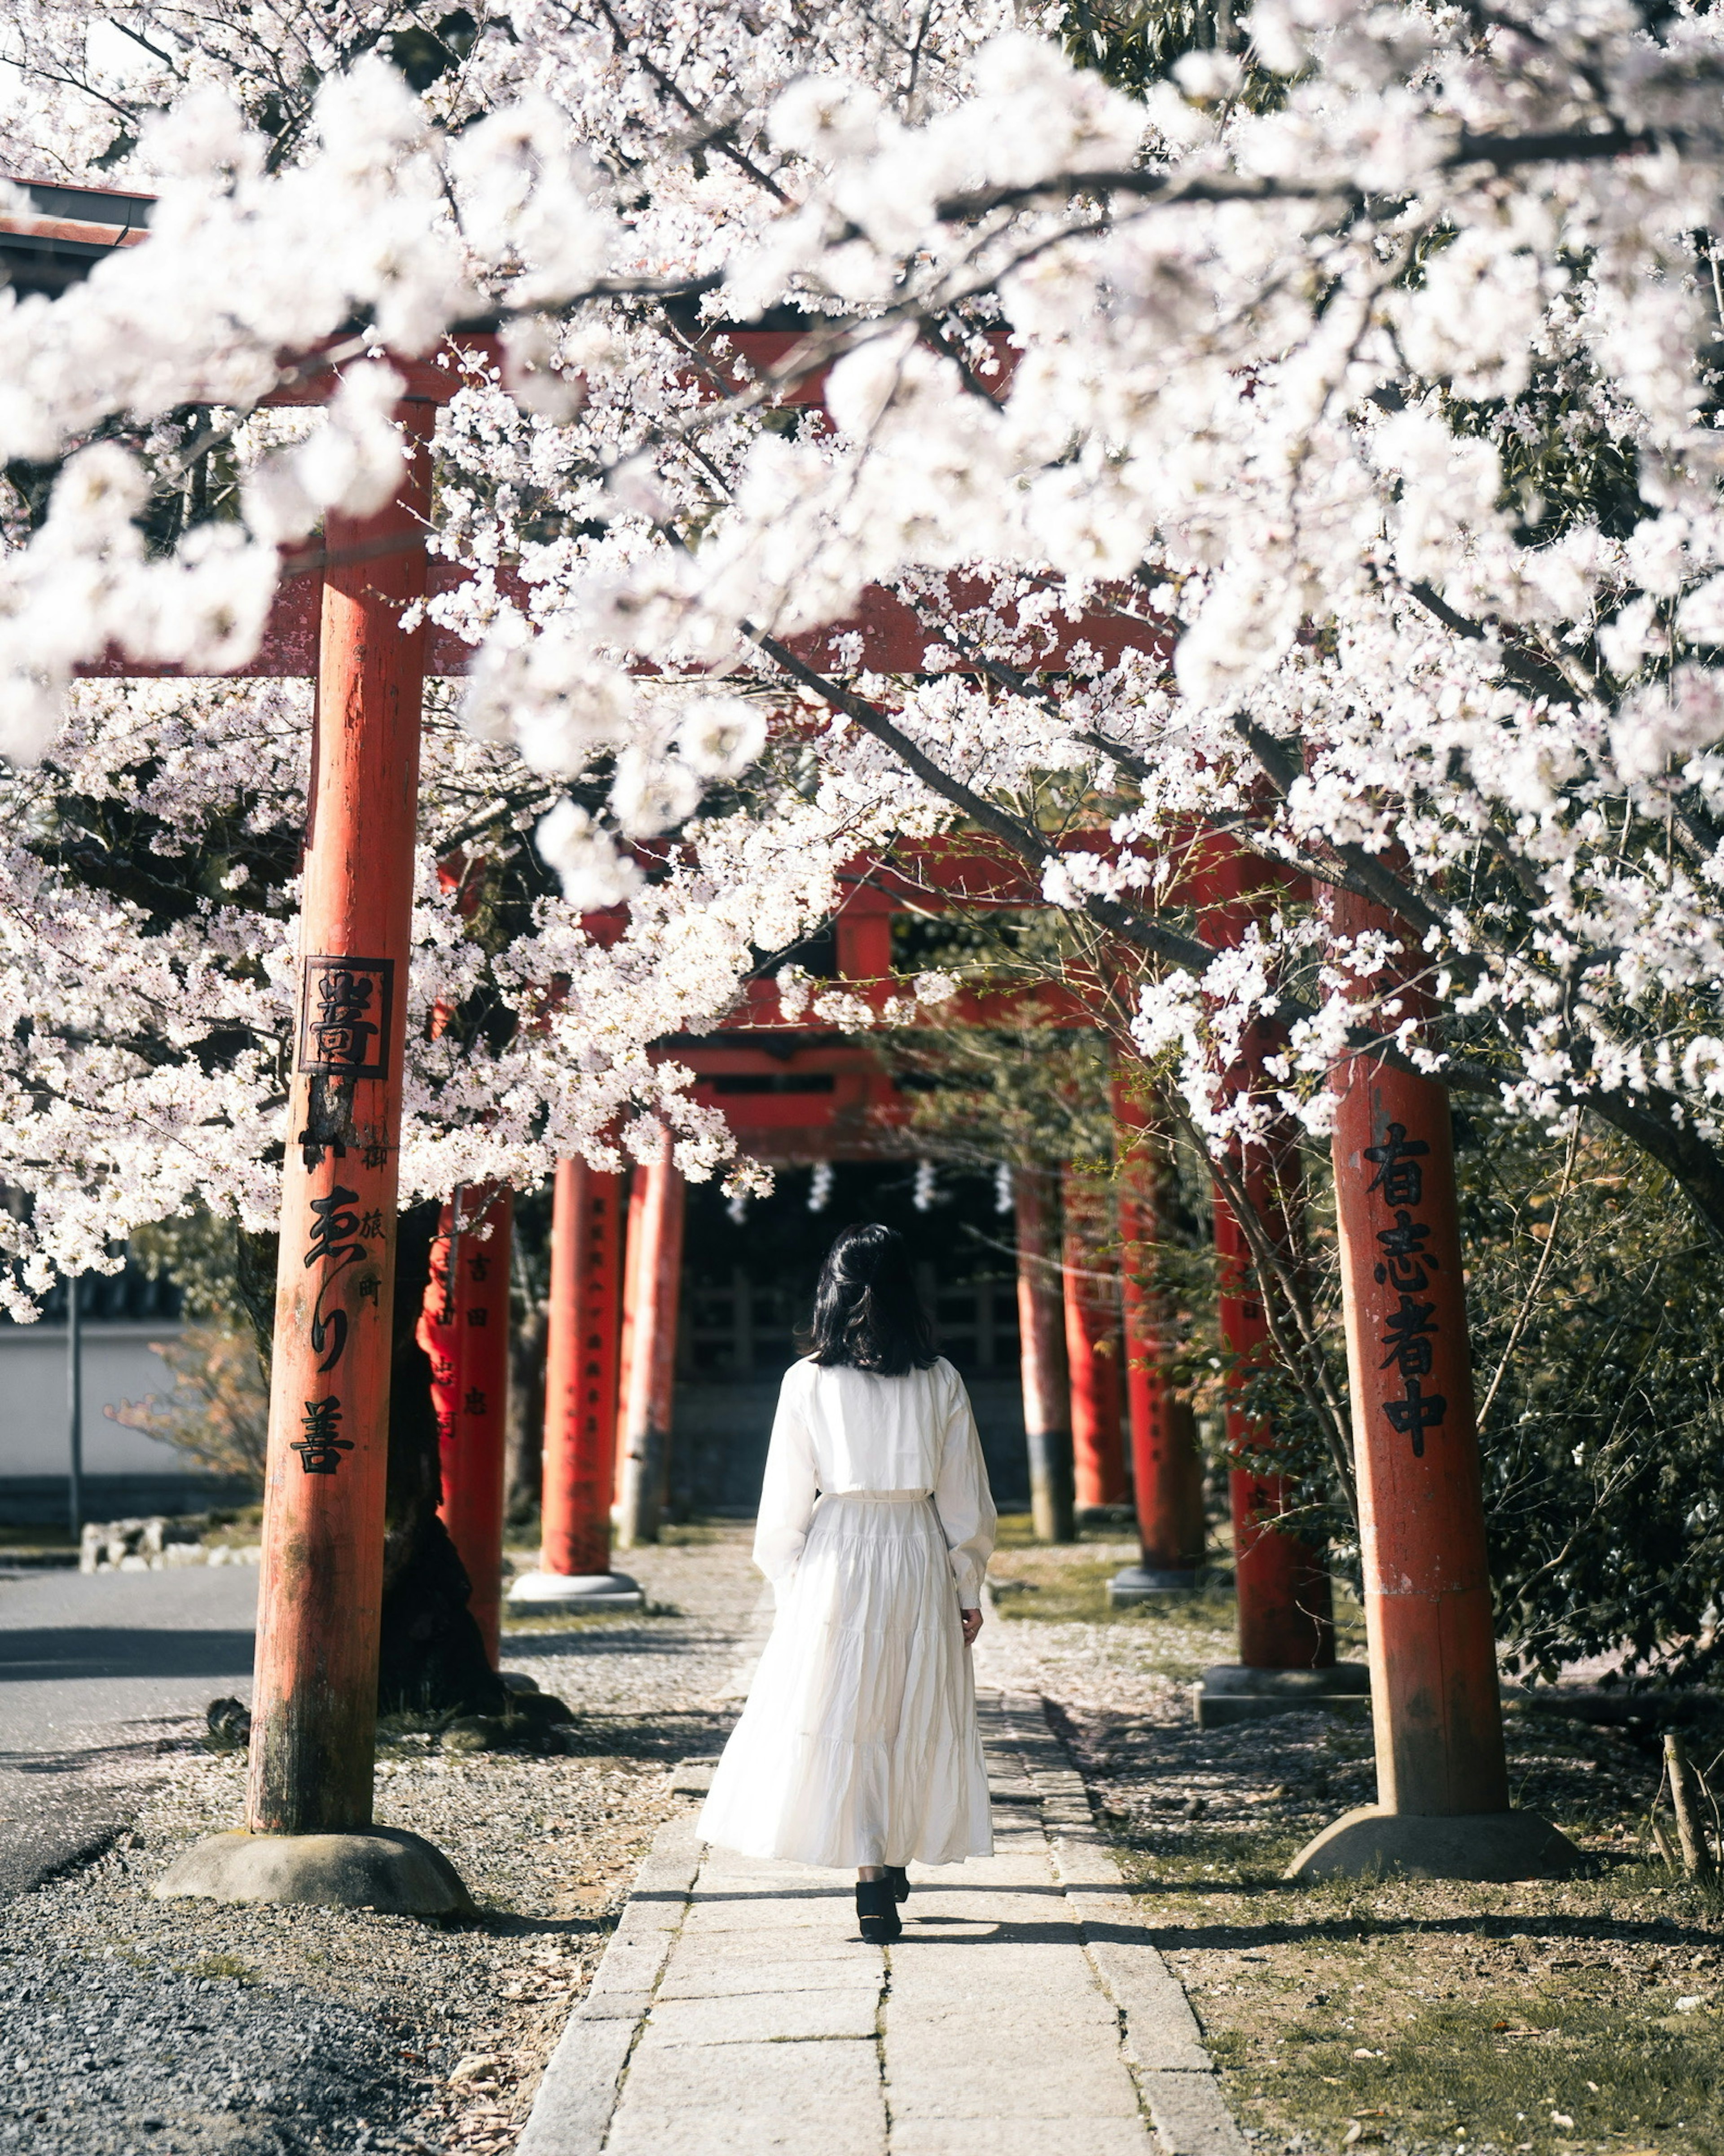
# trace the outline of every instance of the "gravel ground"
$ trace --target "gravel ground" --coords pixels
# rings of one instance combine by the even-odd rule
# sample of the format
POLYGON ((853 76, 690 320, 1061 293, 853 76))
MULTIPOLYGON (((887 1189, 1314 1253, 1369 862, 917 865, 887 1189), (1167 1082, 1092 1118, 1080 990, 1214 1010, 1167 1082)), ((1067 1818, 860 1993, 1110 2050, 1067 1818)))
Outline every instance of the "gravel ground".
POLYGON ((282 2156, 376 2149, 482 2156, 511 2147, 569 2006, 583 1994, 651 1835, 676 1806, 666 1767, 685 1753, 716 1751, 736 1710, 735 1681, 759 1596, 743 1530, 716 1529, 636 1556, 650 1607, 642 1619, 536 1622, 507 1635, 504 1661, 565 1700, 575 1713, 574 1757, 444 1756, 428 1738, 403 1733, 379 1756, 377 1816, 431 1838, 457 1865, 482 1910, 476 1920, 441 1924, 362 1912, 151 1901, 147 1887, 187 1841, 239 1820, 244 1761, 203 1750, 193 1724, 168 1736, 135 1822, 105 1856, 0 1907, 0 2149, 44 2156, 282 2156))
MULTIPOLYGON (((1292 1715, 1239 1729, 1199 1732, 1190 1719, 1189 1681, 1233 1652, 1230 1607, 1222 1594, 1109 1616, 1104 1580, 1132 1551, 1095 1543, 1059 1552, 1008 1547, 995 1561, 998 1601, 977 1653, 977 1681, 1048 1698, 1164 1950, 1188 1987, 1235 2106, 1258 2148, 1310 2156, 1379 2140, 1398 2156, 1724 2155, 1724 1904, 1649 1863, 1643 1821, 1659 1777, 1655 1727, 1592 1727, 1528 1703, 1508 1716, 1516 1800, 1554 1818, 1598 1861, 1598 1878, 1542 1887, 1460 1888, 1417 1882, 1288 1889, 1279 1877, 1288 1855, 1325 1820, 1373 1794, 1368 1725, 1361 1715, 1292 1715)), ((678 1805, 666 1768, 680 1757, 716 1752, 741 1699, 767 1613, 742 1528, 690 1529, 631 1563, 650 1598, 640 1618, 524 1621, 506 1635, 505 1662, 567 1702, 577 1719, 569 1756, 444 1756, 426 1736, 400 1732, 379 1758, 378 1818, 428 1835, 454 1860, 482 1907, 476 1921, 441 1925, 362 1913, 151 1902, 146 1887, 187 1840, 238 1819, 243 1763, 171 1732, 134 1824, 106 1854, 0 1907, 0 2156, 414 2152, 414 2156, 497 2156, 513 2146, 551 2047, 587 1983, 651 1835, 678 1805)))
POLYGON ((1105 1581, 1113 1572, 1140 1561, 1137 1543, 1086 1542, 1061 1548, 1002 1548, 989 1568, 996 1607, 978 1645, 976 1669, 978 1685, 1043 1695, 1074 1712, 1172 1723, 1190 1718, 1189 1684, 1206 1666, 1235 1658, 1232 1600, 1226 1597, 1171 1597, 1126 1615, 1105 1614, 1105 1581))

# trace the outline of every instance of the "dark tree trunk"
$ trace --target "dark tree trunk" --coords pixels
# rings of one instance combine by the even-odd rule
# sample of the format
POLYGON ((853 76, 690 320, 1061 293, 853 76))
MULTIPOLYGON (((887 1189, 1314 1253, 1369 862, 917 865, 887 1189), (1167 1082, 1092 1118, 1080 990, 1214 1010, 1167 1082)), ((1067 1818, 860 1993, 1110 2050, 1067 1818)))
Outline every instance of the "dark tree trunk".
POLYGON ((499 1713, 508 1697, 487 1660, 481 1636, 469 1607, 469 1582, 437 1510, 441 1497, 439 1431, 431 1398, 429 1360, 415 1339, 440 1208, 435 1199, 404 1211, 399 1217, 396 1260, 378 1712, 499 1713))
POLYGON ((538 1517, 541 1504, 546 1351, 548 1312, 542 1300, 523 1298, 518 1284, 512 1301, 508 1422, 505 1440, 505 1520, 511 1527, 526 1528, 538 1517))
POLYGON ((272 1363, 274 1322, 279 1253, 279 1235, 273 1230, 254 1232, 235 1228, 235 1277, 237 1290, 253 1330, 266 1389, 269 1382, 272 1363))
MULTIPOLYGON (((440 1208, 433 1200, 401 1214, 397 1243, 378 1712, 500 1713, 509 1697, 489 1665, 479 1630, 469 1610, 469 1583, 437 1510, 441 1497, 439 1434, 431 1400, 429 1361, 414 1339, 440 1208)), ((270 1362, 278 1240, 275 1235, 239 1233, 237 1250, 238 1291, 252 1323, 267 1378, 270 1362)))

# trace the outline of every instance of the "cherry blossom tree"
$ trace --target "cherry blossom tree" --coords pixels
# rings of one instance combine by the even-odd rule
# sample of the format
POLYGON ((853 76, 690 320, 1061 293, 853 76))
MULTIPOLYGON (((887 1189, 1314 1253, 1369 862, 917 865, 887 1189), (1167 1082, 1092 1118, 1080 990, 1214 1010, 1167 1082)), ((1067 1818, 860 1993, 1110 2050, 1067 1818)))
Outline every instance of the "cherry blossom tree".
MULTIPOLYGON (((536 6, 428 21, 335 8, 115 17, 143 59, 98 80, 84 11, 38 3, 17 14, 8 154, 24 170, 101 170, 160 191, 150 238, 64 295, 0 312, 0 429, 16 495, 0 583, 0 726, 24 792, 129 752, 89 718, 72 670, 106 651, 219 670, 255 644, 282 558, 329 507, 375 504, 400 470, 388 357, 444 354, 463 378, 442 423, 434 547, 469 574, 433 605, 479 648, 447 746, 451 772, 485 766, 564 884, 522 940, 482 962, 526 1024, 458 1072, 424 1046, 418 1188, 485 1172, 538 1173, 555 1147, 593 1143, 628 1101, 675 1095, 644 1045, 720 1014, 741 974, 821 914, 839 862, 889 835, 962 820, 1026 864, 1048 898, 1132 954, 1135 1038, 1218 1147, 1292 1115, 1321 1133, 1331 1060, 1364 1018, 1398 1024, 1398 1053, 1547 1125, 1584 1109, 1650 1153, 1724 1232, 1718 929, 1721 530, 1714 462, 1718 33, 1709 15, 1612 7, 1357 8, 1276 0, 1126 91, 1061 49, 1075 21, 972 8, 536 6), (1400 920, 1443 1020, 1360 1009, 1359 984, 1394 978, 1383 937, 1337 941, 1318 905, 1282 899, 1237 948, 1206 940, 1181 864, 1216 831, 1312 886, 1361 892, 1400 920), (851 618, 884 585, 921 619, 927 644, 915 672, 873 674, 851 618), (1288 1044, 1256 1095, 1221 1087, 1241 1027, 1272 1012, 1288 1044), (151 522, 216 457, 234 471, 228 513, 151 522), (263 400, 318 374, 341 384, 312 425, 263 400), (579 916, 627 896, 630 934, 602 952, 579 916), (747 363, 736 335, 755 324, 796 331, 772 365, 747 363), (1112 619, 1127 649, 1111 658, 1074 625, 1112 619), (500 340, 495 365, 447 344, 480 331, 500 340)), ((8 1078, 46 1252, 172 1197, 146 1132, 163 1104, 106 1040, 40 1050, 20 955, 7 993, 32 1019, 8 1078), (80 1129, 99 1089, 126 1135, 95 1177, 80 1129)), ((271 1084, 263 1045, 219 1060, 203 1106, 164 1079, 208 1158, 181 1184, 262 1209, 271 1084)), ((177 957, 223 1022, 261 1041, 281 1022, 286 919, 259 955, 213 898, 177 957)), ((69 880, 19 839, 20 954, 84 937, 92 993, 146 981, 69 880)), ((481 965, 429 873, 453 820, 428 811, 423 994, 459 1000, 481 965)), ((211 772, 228 719, 162 706, 211 772)), ((179 975, 156 987, 151 1037, 187 1004, 179 975)), ((210 695, 248 727, 269 700, 210 695)), ((131 691, 102 726, 148 726, 131 691)))

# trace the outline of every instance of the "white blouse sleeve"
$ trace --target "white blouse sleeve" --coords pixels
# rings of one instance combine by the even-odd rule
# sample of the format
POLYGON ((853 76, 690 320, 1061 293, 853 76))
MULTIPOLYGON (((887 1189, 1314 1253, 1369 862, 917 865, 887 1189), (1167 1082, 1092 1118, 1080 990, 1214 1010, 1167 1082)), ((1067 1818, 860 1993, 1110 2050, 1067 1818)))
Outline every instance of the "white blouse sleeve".
POLYGON ((802 1398, 807 1383, 803 1365, 797 1364, 785 1373, 769 1445, 753 1548, 755 1565, 776 1585, 789 1577, 800 1557, 812 1517, 818 1487, 812 1432, 803 1409, 802 1398))
POLYGON ((980 1608, 982 1583, 995 1541, 997 1518, 972 1406, 962 1380, 953 1373, 934 1498, 948 1547, 961 1608, 980 1608))

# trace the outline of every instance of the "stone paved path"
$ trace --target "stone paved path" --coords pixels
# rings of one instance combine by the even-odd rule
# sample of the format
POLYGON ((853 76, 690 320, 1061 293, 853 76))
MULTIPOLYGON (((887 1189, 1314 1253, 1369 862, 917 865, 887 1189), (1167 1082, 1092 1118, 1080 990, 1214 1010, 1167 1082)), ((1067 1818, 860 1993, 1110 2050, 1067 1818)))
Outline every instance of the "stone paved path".
POLYGON ((823 2156, 1244 2156, 1245 2145, 1224 2106, 1190 2007, 1137 1919, 1075 1775, 1048 1731, 1039 1699, 1004 1695, 983 1702, 998 1847, 992 1860, 916 1873, 902 1940, 883 1952, 856 1938, 850 1884, 839 1875, 700 1850, 690 1814, 662 1830, 587 1997, 563 2035, 519 2148, 519 2156, 750 2156, 761 2151, 818 2148, 823 2156))

